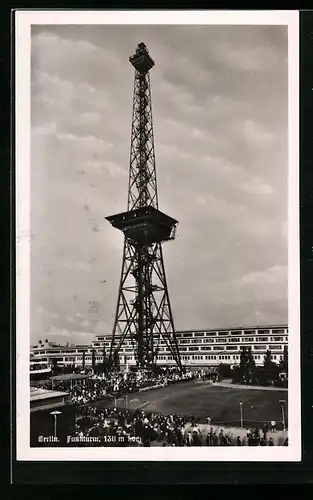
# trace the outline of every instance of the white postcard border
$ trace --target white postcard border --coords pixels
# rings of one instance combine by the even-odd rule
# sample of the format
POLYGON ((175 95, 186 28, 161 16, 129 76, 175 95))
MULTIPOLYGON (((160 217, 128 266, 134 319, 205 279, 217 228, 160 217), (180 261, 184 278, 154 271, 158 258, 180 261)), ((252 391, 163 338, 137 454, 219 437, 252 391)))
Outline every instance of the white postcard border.
POLYGON ((299 87, 298 83, 299 67, 299 13, 295 11, 81 11, 60 10, 62 11, 16 11, 15 39, 16 47, 15 56, 16 152, 16 282, 16 459, 21 460, 57 461, 61 460, 136 461, 301 461, 300 326, 299 232, 299 87), (288 447, 227 447, 177 448, 173 447, 133 448, 31 448, 29 442, 30 420, 29 403, 30 399, 29 376, 30 317, 30 114, 30 44, 31 25, 38 24, 131 24, 204 25, 208 24, 237 25, 288 25, 289 97, 289 144, 288 235, 289 367, 289 413, 288 447))

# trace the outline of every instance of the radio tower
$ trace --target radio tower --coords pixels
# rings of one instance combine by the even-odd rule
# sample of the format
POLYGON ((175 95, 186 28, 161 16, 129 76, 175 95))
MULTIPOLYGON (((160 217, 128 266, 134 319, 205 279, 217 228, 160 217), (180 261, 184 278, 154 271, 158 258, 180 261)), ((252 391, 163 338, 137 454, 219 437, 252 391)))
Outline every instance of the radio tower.
POLYGON ((130 340, 135 356, 137 368, 155 370, 161 337, 180 371, 182 366, 173 323, 162 253, 162 243, 175 238, 177 221, 158 210, 158 200, 156 175, 149 72, 155 64, 144 43, 140 43, 134 55, 128 59, 135 69, 132 120, 128 200, 127 211, 105 218, 115 227, 122 231, 125 235, 122 267, 117 306, 109 357, 109 366, 117 366, 120 350, 126 340, 130 340))

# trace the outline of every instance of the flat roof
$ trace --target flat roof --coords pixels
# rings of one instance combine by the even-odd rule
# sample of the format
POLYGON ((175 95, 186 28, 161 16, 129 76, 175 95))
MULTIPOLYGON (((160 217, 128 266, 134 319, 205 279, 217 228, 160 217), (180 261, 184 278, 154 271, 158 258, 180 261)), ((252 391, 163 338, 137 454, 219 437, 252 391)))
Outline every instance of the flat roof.
POLYGON ((65 381, 68 380, 77 380, 89 378, 92 375, 81 374, 77 374, 69 373, 71 374, 66 374, 58 375, 51 377, 49 377, 49 380, 65 381))
POLYGON ((30 393, 30 401, 45 400, 56 397, 65 396, 69 394, 65 392, 55 391, 39 388, 31 388, 30 393))

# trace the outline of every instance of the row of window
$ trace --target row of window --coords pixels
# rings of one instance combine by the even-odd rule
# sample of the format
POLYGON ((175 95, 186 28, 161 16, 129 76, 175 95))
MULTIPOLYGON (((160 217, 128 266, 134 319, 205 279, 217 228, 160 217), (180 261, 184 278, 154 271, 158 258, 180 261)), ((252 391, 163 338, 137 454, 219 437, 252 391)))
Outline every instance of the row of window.
POLYGON ((268 330, 260 329, 261 330, 255 329, 257 330, 241 330, 216 332, 191 332, 175 333, 178 338, 184 337, 183 338, 199 337, 210 336, 218 336, 220 337, 232 335, 260 335, 283 335, 287 333, 287 329, 266 329, 268 330))
MULTIPOLYGON (((183 360, 233 360, 240 361, 240 355, 184 355, 180 357, 183 360)), ((62 360, 64 362, 81 362, 83 358, 79 357, 63 357, 62 360)), ((158 355, 158 360, 170 361, 173 360, 173 356, 169 355, 158 355)), ((283 355, 271 355, 271 359, 276 360, 283 360, 283 355)), ((253 355, 253 358, 257 360, 264 359, 265 355, 253 355)), ((86 356, 85 361, 92 361, 92 356, 86 356)), ((102 361, 102 357, 96 357, 96 361, 102 361)), ((132 356, 127 359, 132 362, 135 358, 132 356)), ((41 361, 47 361, 47 358, 42 358, 41 361)))
MULTIPOLYGON (((82 360, 82 356, 76 357, 78 356, 66 356, 68 357, 63 357, 57 358, 65 362, 81 362, 82 360)), ((95 356, 95 360, 99 362, 103 361, 103 357, 97 356, 95 356)), ((49 361, 47 357, 42 357, 44 358, 40 358, 40 361, 45 362, 49 361)), ((86 362, 88 360, 92 360, 92 356, 86 356, 85 358, 86 362)), ((52 358, 49 358, 50 362, 52 358)))
MULTIPOLYGON (((263 337, 238 337, 219 338, 203 338, 191 339, 183 337, 184 338, 177 337, 179 344, 190 343, 213 343, 240 342, 240 341, 247 342, 262 342, 271 341, 280 342, 287 341, 287 337, 279 336, 263 337)), ((94 342, 93 345, 95 347, 105 346, 109 346, 111 342, 107 341, 108 342, 94 342)), ((164 343, 163 339, 160 339, 160 343, 164 343)), ((157 336, 156 339, 157 341, 157 336)))
MULTIPOLYGON (((210 344, 215 343, 223 344, 230 343, 243 343, 250 342, 248 343, 261 342, 287 342, 287 337, 259 337, 261 338, 245 337, 239 338, 231 337, 233 338, 223 339, 218 338, 216 339, 182 339, 178 341, 179 345, 184 345, 210 343, 210 344)), ((132 346, 131 342, 127 341, 122 345, 127 346, 132 346)), ((166 344, 162 339, 158 344, 161 346, 165 346, 166 344)), ((95 346, 97 344, 92 344, 95 346)))
MULTIPOLYGON (((242 346, 233 345, 235 346, 216 346, 212 347, 208 346, 202 347, 195 346, 189 347, 179 347, 179 352, 186 352, 203 351, 207 352, 208 351, 226 351, 243 350, 244 347, 250 347, 246 346, 240 345, 242 346)), ((264 351, 268 350, 275 351, 284 349, 282 345, 264 345, 260 346, 252 346, 252 351, 257 350, 262 350, 264 351)), ((119 352, 131 352, 134 350, 130 348, 121 348, 119 352)), ((159 352, 168 352, 168 348, 159 348, 159 352)))
MULTIPOLYGON (((237 355, 222 355, 218 356, 214 355, 185 355, 180 358, 183 360, 215 360, 226 361, 234 360, 239 362, 241 356, 237 355)), ((159 361, 160 360, 173 360, 173 356, 158 356, 159 361)), ((284 356, 280 355, 273 355, 272 354, 271 359, 276 360, 282 360, 284 356)), ((265 356, 261 355, 253 355, 254 360, 263 360, 265 356)))
MULTIPOLYGON (((85 349, 81 348, 69 350, 65 349, 59 350, 55 350, 50 348, 50 349, 41 350, 37 350, 32 353, 37 355, 42 354, 60 354, 62 355, 66 353, 74 354, 78 353, 89 352, 91 351, 91 348, 87 348, 85 349)), ((110 345, 109 342, 108 345, 110 345)))
MULTIPOLYGON (((287 335, 287 329, 280 328, 282 329, 265 329, 267 330, 262 329, 258 330, 259 329, 253 330, 242 330, 214 332, 190 332, 176 333, 176 337, 180 339, 181 338, 186 338, 212 336, 216 336, 220 337, 232 335, 238 336, 239 335, 287 335)), ((107 341, 111 339, 107 337, 99 336, 97 338, 97 342, 102 341, 107 341)))

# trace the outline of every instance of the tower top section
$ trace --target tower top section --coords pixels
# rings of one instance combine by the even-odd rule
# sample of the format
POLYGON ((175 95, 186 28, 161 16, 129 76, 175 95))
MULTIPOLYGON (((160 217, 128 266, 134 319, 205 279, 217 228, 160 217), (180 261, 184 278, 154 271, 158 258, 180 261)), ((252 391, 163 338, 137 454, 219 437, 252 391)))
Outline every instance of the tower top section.
POLYGON ((143 42, 138 44, 135 54, 129 58, 129 60, 134 67, 139 73, 144 74, 148 73, 152 68, 155 64, 154 60, 151 57, 145 44, 143 42))

